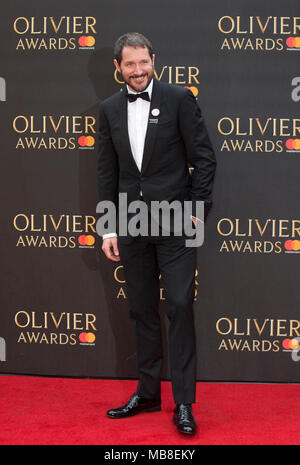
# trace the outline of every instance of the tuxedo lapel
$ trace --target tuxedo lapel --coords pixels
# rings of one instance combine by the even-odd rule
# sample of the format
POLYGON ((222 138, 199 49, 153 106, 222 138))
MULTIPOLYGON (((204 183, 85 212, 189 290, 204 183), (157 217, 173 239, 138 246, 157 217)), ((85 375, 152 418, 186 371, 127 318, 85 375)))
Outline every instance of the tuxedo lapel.
POLYGON ((126 91, 124 88, 120 93, 121 102, 120 109, 120 132, 124 153, 129 155, 128 159, 129 163, 133 170, 140 174, 140 173, 133 156, 130 143, 128 129, 128 121, 127 102, 126 91))
POLYGON ((161 87, 159 81, 153 78, 153 85, 152 94, 148 119, 148 124, 146 134, 142 163, 141 170, 141 174, 145 173, 147 166, 150 162, 157 132, 158 122, 154 120, 158 120, 159 116, 152 115, 152 111, 155 109, 160 109, 161 95, 161 87))

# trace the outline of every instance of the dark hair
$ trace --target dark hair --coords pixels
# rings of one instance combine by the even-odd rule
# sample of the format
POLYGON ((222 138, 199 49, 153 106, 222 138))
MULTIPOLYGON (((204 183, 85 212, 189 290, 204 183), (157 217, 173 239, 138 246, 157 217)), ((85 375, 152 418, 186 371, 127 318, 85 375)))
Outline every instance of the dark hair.
POLYGON ((118 38, 115 44, 114 49, 114 57, 120 65, 122 57, 122 51, 124 46, 139 47, 147 47, 150 57, 152 58, 154 51, 151 43, 146 37, 141 34, 136 32, 127 33, 118 38))

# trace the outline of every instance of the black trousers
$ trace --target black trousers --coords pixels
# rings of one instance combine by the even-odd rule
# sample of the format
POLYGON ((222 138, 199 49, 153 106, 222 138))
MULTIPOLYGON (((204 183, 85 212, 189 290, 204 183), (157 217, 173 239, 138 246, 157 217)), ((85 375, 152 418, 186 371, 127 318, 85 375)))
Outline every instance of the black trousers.
POLYGON ((170 322, 168 336, 169 346, 170 368, 173 395, 175 403, 195 403, 196 373, 196 351, 193 306, 195 291, 196 247, 189 248, 185 246, 185 237, 139 237, 133 238, 130 243, 119 241, 119 249, 121 261, 124 267, 124 271, 130 315, 135 324, 136 332, 137 356, 137 366, 139 374, 139 381, 137 391, 141 396, 148 398, 160 398, 160 375, 163 355, 162 350, 160 317, 158 310, 160 284, 164 289, 164 293, 166 300, 166 313, 170 322), (161 285, 159 279, 161 273, 161 285))

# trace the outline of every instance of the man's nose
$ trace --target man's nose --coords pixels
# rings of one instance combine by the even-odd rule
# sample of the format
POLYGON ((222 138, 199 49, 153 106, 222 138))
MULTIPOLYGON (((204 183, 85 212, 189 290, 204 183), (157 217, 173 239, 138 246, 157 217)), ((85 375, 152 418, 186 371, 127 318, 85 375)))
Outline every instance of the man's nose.
POLYGON ((136 74, 140 74, 142 73, 142 69, 141 65, 137 64, 136 64, 135 68, 135 72, 136 74))

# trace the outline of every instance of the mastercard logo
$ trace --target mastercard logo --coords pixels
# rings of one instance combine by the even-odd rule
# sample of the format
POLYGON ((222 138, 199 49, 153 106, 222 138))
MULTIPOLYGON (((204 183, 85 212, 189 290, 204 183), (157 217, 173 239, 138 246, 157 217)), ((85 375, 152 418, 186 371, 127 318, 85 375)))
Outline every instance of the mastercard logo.
POLYGON ((83 246, 90 246, 94 245, 95 241, 95 238, 91 235, 80 235, 78 239, 78 243, 83 246))
POLYGON ((288 139, 285 144, 287 149, 290 150, 300 150, 300 139, 288 139))
POLYGON ((190 86, 192 87, 185 86, 185 88, 189 89, 193 94, 195 97, 197 96, 199 92, 197 88, 194 86, 190 86))
POLYGON ((300 37, 290 37, 286 39, 286 43, 289 49, 290 48, 300 49, 300 37))
POLYGON ((92 343, 94 342, 96 338, 94 334, 89 332, 90 333, 83 332, 79 334, 79 338, 80 342, 85 343, 92 343))
POLYGON ((295 339, 285 339, 282 341, 282 345, 284 349, 289 350, 294 350, 299 348, 300 344, 298 340, 294 338, 295 339))
POLYGON ((78 138, 78 144, 82 147, 90 147, 94 146, 95 142, 95 141, 94 137, 90 136, 82 136, 78 138))
POLYGON ((300 240, 287 240, 284 244, 285 249, 288 251, 300 251, 300 240))
POLYGON ((91 36, 81 36, 80 38, 79 36, 78 42, 81 47, 93 47, 95 44, 95 38, 91 36))

